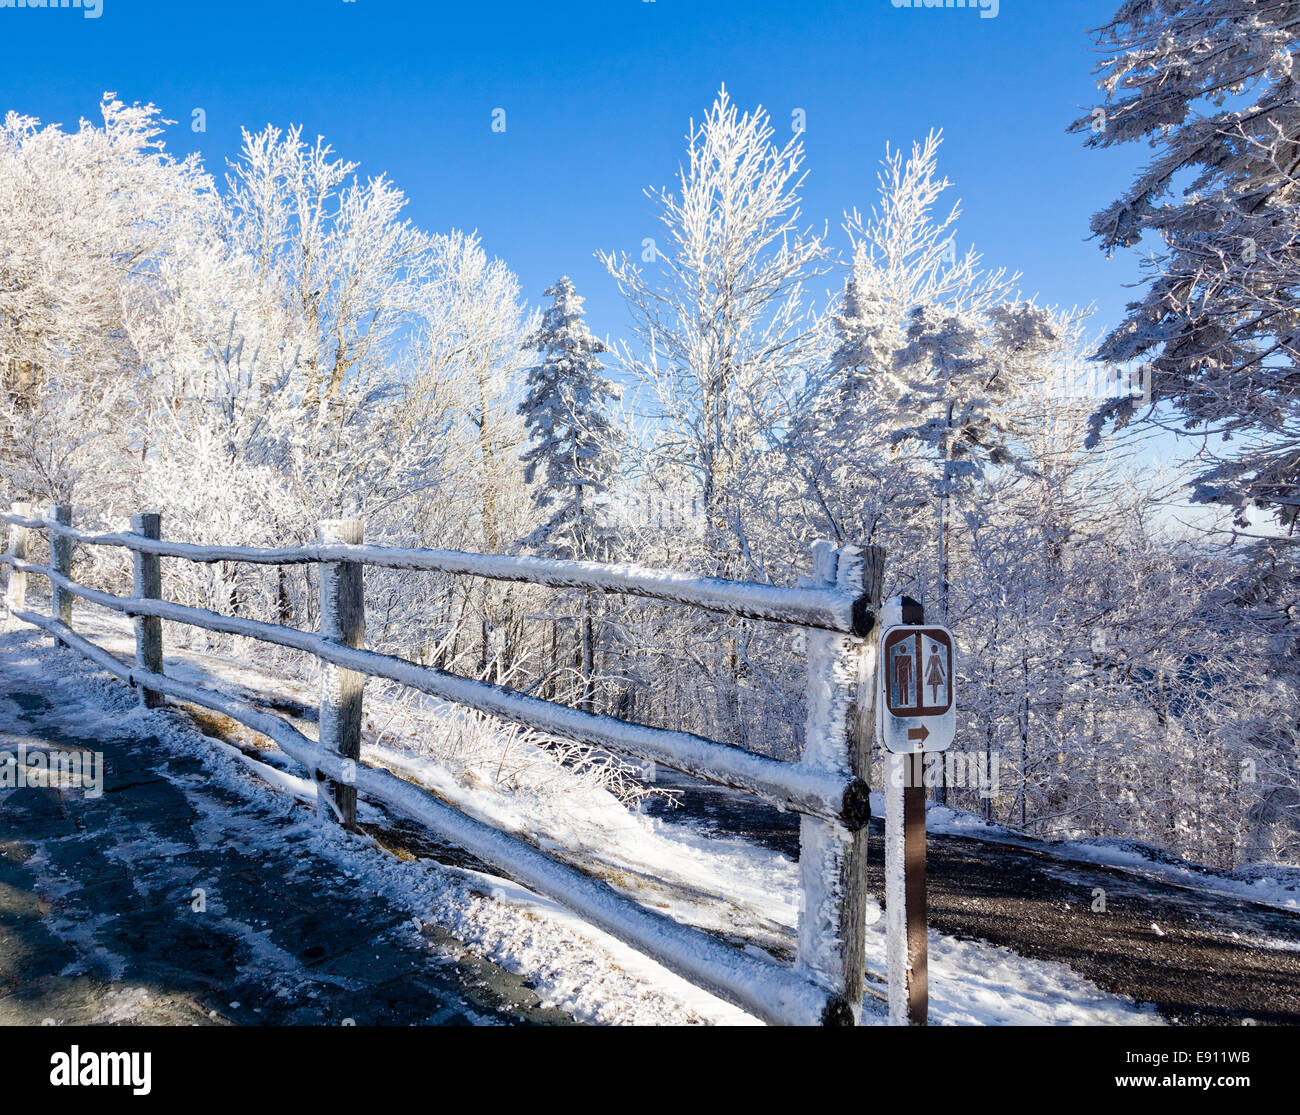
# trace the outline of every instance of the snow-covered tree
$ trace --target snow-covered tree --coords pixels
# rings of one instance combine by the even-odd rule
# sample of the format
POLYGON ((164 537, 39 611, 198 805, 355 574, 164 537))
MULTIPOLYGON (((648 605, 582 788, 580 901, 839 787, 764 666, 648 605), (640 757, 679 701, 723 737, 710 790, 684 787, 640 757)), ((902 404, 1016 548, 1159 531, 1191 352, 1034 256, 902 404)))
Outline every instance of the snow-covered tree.
POLYGON ((226 199, 232 240, 253 262, 253 276, 266 313, 284 333, 274 340, 296 358, 301 382, 298 402, 311 411, 334 403, 349 377, 362 380, 385 366, 393 345, 409 333, 432 287, 433 257, 431 238, 401 218, 406 196, 383 176, 362 181, 355 178, 357 164, 337 158, 322 138, 306 144, 300 126, 282 131, 270 126, 256 133, 244 132, 242 151, 228 174, 226 199))
MULTIPOLYGON (((457 232, 434 238, 434 271, 421 320, 410 347, 411 370, 402 387, 394 418, 398 429, 429 438, 437 459, 436 474, 403 509, 403 536, 420 545, 449 546, 484 552, 502 552, 530 530, 536 520, 522 477, 520 458, 525 439, 518 408, 522 373, 528 364, 527 338, 536 330, 536 315, 527 311, 517 278, 503 261, 487 255, 478 236, 457 232)), ((436 624, 422 629, 420 657, 503 682, 519 665, 528 593, 520 587, 467 580, 425 578, 409 585, 415 596, 440 617, 436 624)))
POLYGON ((879 274, 863 249, 859 248, 831 325, 837 342, 825 369, 807 380, 794 418, 773 459, 772 494, 794 505, 784 518, 795 531, 795 548, 805 553, 812 539, 830 536, 841 542, 878 543, 886 537, 897 548, 913 517, 926 502, 916 454, 894 443, 903 386, 896 376, 894 354, 903 341, 899 305, 878 287, 879 274))
MULTIPOLYGON (((783 484, 773 475, 778 492, 789 489, 808 511, 808 521, 799 527, 801 552, 812 538, 830 536, 845 541, 887 543, 896 554, 918 554, 932 545, 933 525, 924 521, 933 497, 925 463, 915 445, 900 441, 900 433, 916 424, 916 415, 902 405, 912 373, 898 367, 898 353, 908 345, 908 325, 918 308, 928 307, 930 312, 977 316, 1007 297, 1012 280, 1002 271, 984 269, 977 251, 956 252, 955 241, 960 204, 940 208, 951 183, 939 174, 940 133, 931 133, 923 142, 912 145, 909 156, 887 148, 877 179, 878 201, 866 218, 856 209, 844 216, 853 256, 843 295, 830 317, 836 343, 825 366, 808 377, 783 445, 778 473, 792 472, 798 482, 783 484)), ((800 517, 792 508, 785 521, 795 523, 800 517)), ((910 561, 914 589, 919 571, 910 561)))
MULTIPOLYGON (((521 457, 534 506, 547 517, 525 542, 546 556, 585 560, 609 560, 610 528, 600 503, 612 484, 619 461, 616 432, 607 410, 610 401, 621 397, 621 390, 604 376, 599 356, 608 347, 592 335, 583 320, 582 300, 566 275, 543 293, 553 300, 543 313, 539 329, 527 342, 541 357, 527 372, 524 397, 518 408, 532 442, 521 457)), ((596 636, 592 602, 588 593, 582 593, 577 628, 578 706, 591 708, 596 636)))
POLYGON ((1005 461, 1005 451, 993 431, 996 396, 1006 391, 986 352, 979 323, 966 314, 945 313, 927 305, 914 309, 908 331, 908 343, 896 353, 896 368, 910 379, 909 391, 900 404, 918 420, 896 431, 898 440, 916 439, 932 454, 938 465, 931 489, 938 519, 935 532, 938 578, 938 622, 947 623, 950 580, 950 509, 953 502, 981 473, 985 455, 994 464, 1005 461))
POLYGON ((531 442, 522 457, 533 502, 548 518, 529 538, 529 544, 548 556, 596 560, 602 555, 599 499, 609 490, 618 465, 617 434, 608 411, 609 401, 621 398, 621 389, 605 377, 598 355, 608 348, 590 332, 583 320, 582 300, 566 275, 543 293, 553 300, 543 313, 539 330, 527 342, 541 357, 526 373, 524 400, 518 406, 531 442))
MULTIPOLYGON (((54 415, 62 416, 58 435, 91 449, 90 431, 100 431, 95 444, 116 438, 116 450, 127 456, 135 449, 119 422, 103 423, 105 395, 127 406, 132 382, 142 367, 142 354, 132 342, 126 323, 154 303, 158 270, 183 255, 198 238, 197 228, 212 206, 211 182, 194 157, 178 162, 167 153, 160 138, 166 123, 153 105, 127 106, 108 93, 101 104, 102 127, 83 119, 74 133, 10 112, 0 126, 0 476, 7 472, 14 437, 28 437, 36 426, 52 432, 54 415), (27 434, 4 418, 9 414, 27 434)), ((24 496, 66 497, 72 472, 64 470, 64 486, 27 487, 24 496)), ((9 475, 10 487, 32 480, 30 452, 23 476, 9 475)))
POLYGON ((678 191, 646 191, 657 205, 666 243, 648 268, 605 252, 601 258, 618 283, 633 317, 638 350, 623 352, 625 363, 654 399, 668 437, 660 444, 695 473, 702 497, 711 572, 736 575, 744 565, 744 511, 738 498, 738 481, 748 462, 762 448, 767 427, 785 418, 787 392, 824 357, 824 335, 809 312, 807 283, 827 269, 823 238, 801 227, 799 195, 804 176, 802 144, 797 136, 778 147, 768 114, 761 108, 743 114, 723 88, 702 123, 689 128, 687 162, 680 170, 678 191))
MULTIPOLYGON (((803 150, 798 135, 778 146, 769 116, 763 109, 742 113, 723 88, 702 123, 689 127, 687 161, 680 169, 678 190, 646 191, 657 206, 665 242, 647 267, 607 252, 600 257, 617 282, 633 318, 635 349, 623 346, 623 363, 655 406, 659 449, 694 477, 701 503, 704 528, 691 563, 716 576, 767 579, 760 550, 749 542, 751 503, 758 461, 790 414, 789 400, 805 375, 825 359, 825 336, 820 321, 809 313, 807 284, 827 269, 823 237, 802 228, 799 195, 803 180, 803 150)), ((718 732, 737 742, 745 736, 739 698, 746 672, 747 625, 733 622, 722 636, 711 640, 717 678, 718 732)))
MULTIPOLYGON (((143 357, 133 424, 142 443, 143 473, 136 500, 163 511, 198 541, 246 516, 245 537, 310 540, 320 518, 371 513, 400 502, 429 482, 435 451, 421 427, 405 427, 391 419, 394 400, 409 372, 409 338, 423 320, 436 269, 434 240, 402 220, 403 194, 382 178, 358 182, 355 164, 336 158, 325 142, 304 143, 298 129, 244 132, 242 151, 229 167, 225 191, 187 252, 157 268, 152 305, 128 321, 127 330, 143 357)), ((282 623, 310 617, 313 597, 306 570, 278 569, 268 591, 282 623)), ((217 604, 242 610, 264 589, 266 571, 220 566, 217 604)))
MULTIPOLYGON (((1300 41, 1295 0, 1127 0, 1096 36, 1106 55, 1097 70, 1107 100, 1071 126, 1095 148, 1145 141, 1156 153, 1122 197, 1093 216, 1091 228, 1106 251, 1143 244, 1148 251, 1146 289, 1101 346, 1100 357, 1113 362, 1146 361, 1152 402, 1173 407, 1182 429, 1207 437, 1215 462, 1196 484, 1195 498, 1243 509, 1252 504, 1270 508, 1289 529, 1300 512, 1300 367, 1300 117, 1294 69, 1300 41)), ((1123 396, 1106 404, 1097 421, 1127 422, 1139 404, 1123 396)))
MULTIPOLYGON (((910 389, 899 405, 917 416, 917 421, 896 431, 897 440, 914 439, 927 447, 940 464, 933 488, 937 510, 938 611, 941 623, 947 621, 950 577, 950 533, 952 505, 971 495, 974 484, 990 466, 1018 464, 1010 443, 1015 432, 1007 405, 1015 392, 1040 375, 1034 361, 1050 355, 1059 334, 1050 312, 1022 303, 996 306, 981 323, 969 311, 945 313, 926 306, 916 308, 908 328, 908 342, 894 356, 899 374, 910 379, 910 389)), ((969 497, 959 509, 969 514, 969 497)))

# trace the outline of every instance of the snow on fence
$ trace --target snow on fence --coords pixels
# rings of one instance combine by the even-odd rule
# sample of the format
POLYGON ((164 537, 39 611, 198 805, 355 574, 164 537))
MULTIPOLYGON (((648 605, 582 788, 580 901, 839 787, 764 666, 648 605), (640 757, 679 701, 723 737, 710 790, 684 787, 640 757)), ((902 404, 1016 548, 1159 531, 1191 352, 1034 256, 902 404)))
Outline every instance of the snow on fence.
POLYGON ((136 515, 129 533, 91 535, 73 528, 70 508, 54 506, 42 518, 26 503, 0 516, 9 526, 6 610, 141 690, 146 707, 158 707, 166 695, 218 711, 268 737, 316 777, 322 814, 355 828, 357 792, 385 803, 505 874, 533 887, 676 973, 770 1022, 780 1024, 852 1024, 860 1018, 865 962, 867 775, 874 738, 876 641, 867 639, 879 612, 884 554, 880 549, 815 545, 812 584, 794 589, 700 577, 634 566, 362 545, 362 523, 350 519, 322 522, 319 544, 289 548, 209 547, 162 541, 159 515, 136 515), (712 782, 749 792, 801 815, 801 906, 797 958, 793 965, 732 947, 717 937, 654 912, 522 840, 468 816, 425 790, 388 772, 360 764, 364 677, 381 677, 515 723, 663 765, 712 782), (776 761, 694 734, 621 721, 366 649, 363 570, 366 565, 450 573, 626 594, 807 628, 808 692, 804 750, 798 763, 776 761), (179 682, 163 672, 161 621, 165 620, 309 652, 322 662, 320 742, 312 741, 283 719, 220 691, 179 682), (161 557, 200 562, 320 565, 320 633, 169 603, 162 598, 161 557), (71 629, 74 597, 135 618, 137 663, 129 666, 71 629), (134 555, 134 584, 129 598, 88 588, 72 580, 73 544, 124 548, 134 555), (43 575, 51 584, 51 615, 26 610, 27 575, 43 575), (50 539, 50 565, 29 561, 31 531, 44 531, 50 539))

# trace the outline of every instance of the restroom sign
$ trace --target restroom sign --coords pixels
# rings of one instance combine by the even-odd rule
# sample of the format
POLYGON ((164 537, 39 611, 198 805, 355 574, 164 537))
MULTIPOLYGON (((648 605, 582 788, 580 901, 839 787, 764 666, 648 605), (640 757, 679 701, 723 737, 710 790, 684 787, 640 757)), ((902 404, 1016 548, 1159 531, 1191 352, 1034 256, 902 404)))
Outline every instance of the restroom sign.
POLYGON ((955 733, 953 646, 951 633, 944 627, 902 625, 884 631, 879 672, 880 682, 878 725, 882 741, 888 750, 898 753, 942 752, 952 744, 955 733))

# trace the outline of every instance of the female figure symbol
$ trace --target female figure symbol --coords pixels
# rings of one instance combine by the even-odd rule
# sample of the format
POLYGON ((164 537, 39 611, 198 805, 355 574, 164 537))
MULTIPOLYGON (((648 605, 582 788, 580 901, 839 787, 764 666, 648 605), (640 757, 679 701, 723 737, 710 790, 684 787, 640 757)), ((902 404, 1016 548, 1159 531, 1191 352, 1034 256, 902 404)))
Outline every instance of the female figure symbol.
POLYGON ((940 649, 938 643, 932 643, 929 657, 926 663, 926 684, 932 688, 932 704, 938 705, 940 703, 939 692, 942 687, 946 696, 947 680, 945 668, 940 655, 940 649))

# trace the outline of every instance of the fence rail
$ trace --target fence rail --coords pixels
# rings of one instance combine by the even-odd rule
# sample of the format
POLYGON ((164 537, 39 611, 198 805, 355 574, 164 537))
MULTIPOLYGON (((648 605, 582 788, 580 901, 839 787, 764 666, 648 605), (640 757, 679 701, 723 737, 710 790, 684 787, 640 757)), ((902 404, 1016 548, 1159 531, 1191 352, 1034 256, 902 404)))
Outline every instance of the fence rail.
POLYGON ((865 958, 867 771, 873 741, 875 644, 865 639, 879 611, 883 550, 815 546, 813 585, 790 589, 620 565, 363 545, 359 521, 323 521, 320 544, 285 548, 213 547, 162 541, 159 516, 137 515, 128 533, 90 534, 72 528, 70 508, 56 505, 40 518, 30 505, 18 504, 0 517, 9 527, 6 609, 14 618, 37 627, 141 691, 145 705, 156 708, 168 696, 216 710, 268 737, 316 776, 322 813, 354 828, 358 792, 382 801, 503 872, 535 888, 689 980, 771 1022, 784 1024, 853 1023, 861 1007, 865 958), (800 872, 803 891, 797 960, 793 966, 737 950, 712 935, 655 913, 528 843, 475 819, 408 781, 360 762, 363 685, 366 676, 383 678, 460 705, 749 792, 802 815, 800 872), (808 628, 808 705, 803 756, 796 762, 781 762, 691 733, 626 722, 364 648, 364 566, 439 572, 624 594, 808 628), (311 741, 285 720, 223 692, 170 679, 163 671, 161 620, 300 650, 315 656, 322 665, 320 742, 311 741), (161 557, 201 563, 319 564, 321 629, 318 633, 172 603, 162 599, 161 557), (73 544, 116 547, 134 554, 133 596, 125 597, 80 585, 72 577, 73 544), (74 598, 135 618, 137 663, 130 667, 71 628, 74 598), (34 614, 26 606, 27 578, 35 573, 51 585, 51 615, 34 614), (47 566, 29 560, 32 531, 47 533, 51 557, 47 566))
POLYGON ((89 534, 62 523, 0 512, 0 518, 26 529, 45 530, 79 544, 112 547, 204 564, 224 562, 279 565, 349 562, 380 568, 437 572, 535 584, 555 588, 582 588, 660 600, 753 619, 792 624, 865 636, 875 619, 860 593, 846 592, 832 586, 820 588, 790 588, 698 576, 625 564, 608 564, 418 548, 405 548, 329 543, 279 548, 207 546, 150 539, 134 533, 89 534))

